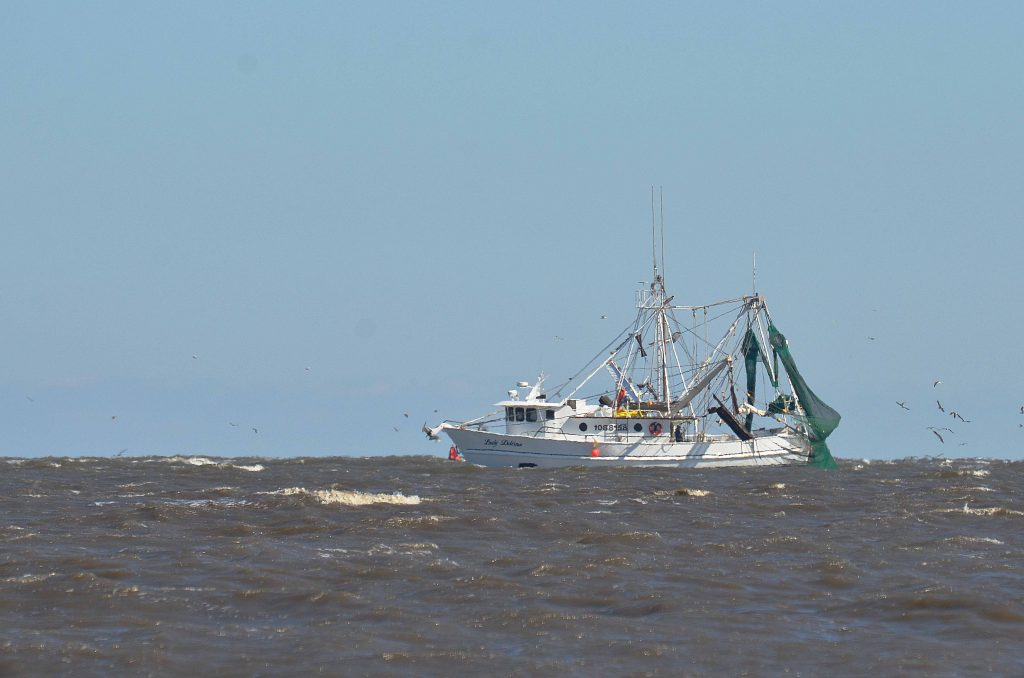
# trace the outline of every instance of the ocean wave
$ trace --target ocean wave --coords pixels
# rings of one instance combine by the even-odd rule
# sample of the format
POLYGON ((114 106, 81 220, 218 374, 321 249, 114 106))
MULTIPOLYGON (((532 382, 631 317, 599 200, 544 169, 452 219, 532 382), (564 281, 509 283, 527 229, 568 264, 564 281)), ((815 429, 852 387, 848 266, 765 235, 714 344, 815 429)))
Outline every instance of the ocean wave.
POLYGON ((990 475, 990 471, 986 469, 964 469, 954 469, 942 470, 937 473, 939 478, 947 478, 968 477, 983 478, 990 475))
POLYGON ((423 542, 419 543, 401 543, 392 545, 384 544, 379 544, 369 549, 366 553, 371 556, 384 555, 405 555, 409 556, 424 555, 430 554, 439 548, 436 544, 428 542, 423 542))
POLYGON ((335 504, 353 506, 362 506, 376 504, 417 505, 421 503, 420 497, 416 495, 407 496, 397 492, 391 494, 383 493, 368 493, 350 490, 338 490, 334 489, 322 490, 311 490, 301 487, 292 487, 276 491, 259 493, 266 494, 288 496, 299 496, 316 500, 322 504, 328 505, 335 504))
POLYGON ((953 543, 962 545, 973 544, 982 544, 1003 545, 1006 543, 996 538, 986 537, 962 536, 956 536, 942 540, 947 543, 953 543))
POLYGON ((49 572, 51 573, 39 574, 26 574, 18 576, 8 577, 4 578, 2 581, 6 583, 17 584, 29 584, 41 582, 51 578, 57 576, 57 572, 49 572))
POLYGON ((450 516, 434 515, 423 516, 403 516, 391 517, 384 521, 384 526, 391 528, 400 527, 408 527, 417 528, 433 526, 445 521, 452 520, 450 516))
POLYGON ((248 465, 217 461, 208 457, 196 456, 190 457, 174 456, 159 460, 165 463, 176 463, 202 467, 205 466, 211 466, 221 469, 232 469, 250 472, 259 472, 265 470, 264 466, 260 464, 252 464, 248 465))
POLYGON ((681 487, 673 491, 666 493, 675 496, 700 497, 706 497, 710 495, 710 491, 697 488, 681 487))
POLYGON ((937 512, 941 513, 950 514, 959 514, 993 516, 1003 517, 1016 516, 1024 516, 1024 511, 997 506, 974 508, 969 506, 969 502, 965 502, 962 508, 958 508, 944 509, 937 512))

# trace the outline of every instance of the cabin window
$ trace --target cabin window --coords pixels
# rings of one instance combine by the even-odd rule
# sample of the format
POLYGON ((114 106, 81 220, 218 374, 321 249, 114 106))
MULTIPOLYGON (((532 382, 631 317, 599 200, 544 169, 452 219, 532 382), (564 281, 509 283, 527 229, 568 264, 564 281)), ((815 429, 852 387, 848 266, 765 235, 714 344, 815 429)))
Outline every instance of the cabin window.
POLYGON ((585 423, 580 423, 579 426, 579 430, 581 431, 585 431, 588 429, 588 425, 585 423))
POLYGON ((537 410, 533 408, 526 409, 526 421, 531 422, 537 422, 537 410))
POLYGON ((549 420, 554 420, 555 418, 555 411, 551 409, 547 409, 545 412, 546 419, 549 420))
POLYGON ((514 408, 512 407, 506 407, 506 419, 509 421, 514 421, 514 408))
POLYGON ((524 408, 518 406, 515 410, 515 420, 518 422, 524 422, 524 408))

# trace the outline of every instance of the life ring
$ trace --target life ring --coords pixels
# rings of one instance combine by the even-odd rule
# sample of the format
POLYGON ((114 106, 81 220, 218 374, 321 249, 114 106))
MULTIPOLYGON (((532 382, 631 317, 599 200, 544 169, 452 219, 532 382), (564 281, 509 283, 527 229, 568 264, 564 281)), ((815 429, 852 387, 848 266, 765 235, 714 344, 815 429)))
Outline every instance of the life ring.
POLYGON ((649 432, 652 436, 658 436, 662 434, 663 428, 661 423, 656 421, 651 423, 648 428, 649 432))

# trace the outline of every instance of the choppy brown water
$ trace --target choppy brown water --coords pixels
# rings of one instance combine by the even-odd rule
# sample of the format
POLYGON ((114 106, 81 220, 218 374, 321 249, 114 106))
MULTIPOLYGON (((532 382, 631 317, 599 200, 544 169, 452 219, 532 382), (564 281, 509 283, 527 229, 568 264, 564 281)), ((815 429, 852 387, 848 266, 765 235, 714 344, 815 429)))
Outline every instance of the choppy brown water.
POLYGON ((839 472, 805 469, 688 471, 652 470, 491 470, 424 457, 212 460, 179 458, 0 460, 0 674, 302 675, 319 671, 329 674, 659 675, 765 673, 836 674, 1023 674, 1024 670, 1024 462, 911 460, 895 462, 842 462, 839 472))

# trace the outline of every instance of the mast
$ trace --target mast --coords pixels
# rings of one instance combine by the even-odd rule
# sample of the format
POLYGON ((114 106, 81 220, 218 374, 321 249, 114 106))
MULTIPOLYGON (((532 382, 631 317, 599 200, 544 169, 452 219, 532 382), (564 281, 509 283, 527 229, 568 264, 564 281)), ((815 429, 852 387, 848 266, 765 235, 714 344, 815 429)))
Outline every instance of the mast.
MULTIPOLYGON (((653 276, 651 285, 650 308, 655 316, 656 369, 660 386, 659 393, 666 412, 671 409, 671 390, 668 372, 668 345, 670 334, 667 316, 667 295, 663 274, 658 271, 658 238, 654 188, 652 184, 651 191, 652 231, 652 262, 653 276)), ((664 205, 662 188, 660 196, 661 220, 661 252, 662 268, 664 268, 664 205)))

